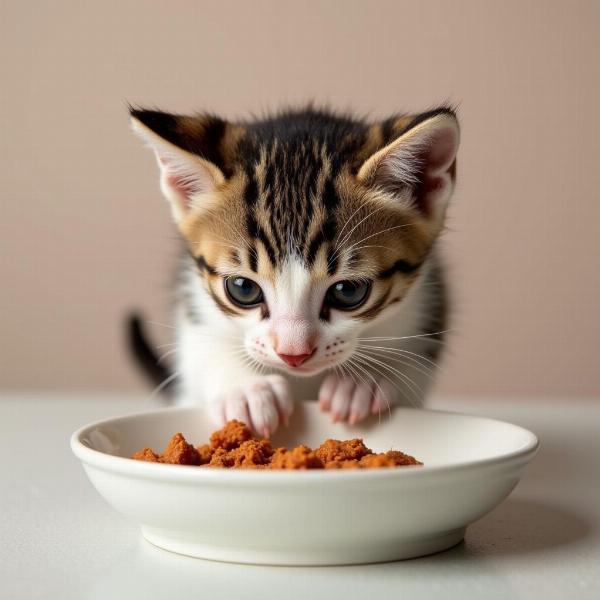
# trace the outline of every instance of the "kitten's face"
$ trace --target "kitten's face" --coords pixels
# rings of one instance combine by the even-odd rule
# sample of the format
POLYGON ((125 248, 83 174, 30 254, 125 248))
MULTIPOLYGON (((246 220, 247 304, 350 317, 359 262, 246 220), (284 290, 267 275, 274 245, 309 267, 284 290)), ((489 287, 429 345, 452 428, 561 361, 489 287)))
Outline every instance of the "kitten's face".
MULTIPOLYGON (((335 196, 336 211, 329 211, 317 200, 297 228, 283 198, 276 198, 272 208, 265 196, 250 204, 246 201, 248 190, 254 188, 246 174, 239 174, 182 222, 181 229, 198 264, 198 273, 219 310, 234 323, 242 336, 247 355, 256 362, 300 375, 311 375, 344 362, 356 351, 357 338, 365 327, 375 319, 399 306, 415 278, 431 240, 428 229, 415 214, 402 208, 398 202, 389 204, 378 194, 361 185, 350 172, 341 172, 334 181, 323 175, 315 196, 321 198, 327 185, 329 194, 335 196)), ((259 173, 254 172, 259 191, 263 188, 259 173)), ((300 203, 306 209, 309 202, 300 203)))
POLYGON ((321 115, 323 123, 296 115, 283 121, 234 126, 185 118, 164 121, 154 113, 135 113, 137 127, 155 149, 162 172, 162 189, 172 205, 173 215, 197 265, 197 273, 216 308, 240 334, 247 356, 254 362, 301 375, 310 375, 345 362, 357 349, 357 339, 368 324, 400 307, 439 232, 453 180, 458 131, 454 116, 447 111, 420 120, 404 117, 371 126, 321 115), (216 137, 216 148, 200 144, 216 137))

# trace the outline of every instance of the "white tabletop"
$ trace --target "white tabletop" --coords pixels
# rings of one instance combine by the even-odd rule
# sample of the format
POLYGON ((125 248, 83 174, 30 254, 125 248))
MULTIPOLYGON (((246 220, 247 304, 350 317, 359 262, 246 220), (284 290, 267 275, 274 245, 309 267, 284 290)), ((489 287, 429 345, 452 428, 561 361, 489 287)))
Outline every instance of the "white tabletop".
POLYGON ((536 432, 541 440, 541 450, 516 490, 500 507, 468 529, 466 542, 444 553, 408 561, 364 566, 309 568, 266 567, 225 564, 184 557, 155 548, 141 538, 138 528, 106 505, 93 488, 67 445, 70 433, 86 422, 154 407, 159 403, 126 396, 4 396, 0 401, 0 460, 3 468, 0 484, 0 599, 149 599, 172 598, 251 599, 371 599, 469 598, 528 599, 600 598, 600 402, 596 400, 465 400, 437 399, 430 406, 511 420, 536 432))

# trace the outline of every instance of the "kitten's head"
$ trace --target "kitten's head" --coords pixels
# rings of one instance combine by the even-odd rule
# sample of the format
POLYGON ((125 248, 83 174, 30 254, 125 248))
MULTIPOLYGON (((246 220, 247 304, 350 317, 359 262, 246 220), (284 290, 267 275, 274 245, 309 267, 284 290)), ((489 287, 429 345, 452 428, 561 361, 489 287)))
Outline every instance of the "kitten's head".
POLYGON ((203 316, 238 332, 248 355, 256 362, 298 374, 310 375, 344 362, 355 351, 357 338, 366 325, 398 309, 421 271, 441 227, 454 182, 459 130, 454 112, 446 107, 416 116, 396 116, 373 125, 309 108, 254 122, 230 123, 210 115, 182 116, 144 110, 131 110, 133 128, 155 151, 161 173, 161 189, 171 205, 172 214, 191 254, 214 315, 203 316))

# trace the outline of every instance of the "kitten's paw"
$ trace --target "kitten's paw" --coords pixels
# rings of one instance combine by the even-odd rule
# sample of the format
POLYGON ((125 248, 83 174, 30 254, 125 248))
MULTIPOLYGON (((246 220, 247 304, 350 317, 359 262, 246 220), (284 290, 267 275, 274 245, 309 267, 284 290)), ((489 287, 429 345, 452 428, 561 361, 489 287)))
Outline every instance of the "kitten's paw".
POLYGON ((370 413, 377 414, 393 405, 395 392, 393 387, 386 379, 381 379, 374 382, 357 382, 349 376, 341 377, 334 375, 329 375, 323 382, 319 391, 319 406, 322 411, 331 413, 333 423, 346 420, 351 424, 358 423, 367 417, 370 413))
POLYGON ((293 410, 293 402, 290 387, 285 378, 279 375, 271 375, 255 380, 245 387, 234 390, 224 395, 211 405, 211 412, 214 420, 220 427, 228 421, 234 419, 244 422, 259 435, 269 437, 282 424, 287 425, 293 410))

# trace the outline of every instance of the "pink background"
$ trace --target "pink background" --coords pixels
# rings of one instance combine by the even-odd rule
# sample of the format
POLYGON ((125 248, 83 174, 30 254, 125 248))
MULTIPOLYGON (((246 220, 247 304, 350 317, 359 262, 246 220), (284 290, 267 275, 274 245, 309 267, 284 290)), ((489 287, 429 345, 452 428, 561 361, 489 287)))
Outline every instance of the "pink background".
MULTIPOLYGON (((23 2, 4 0, 0 9, 1 111, 0 218, 0 387, 5 389, 140 390, 146 387, 124 353, 122 319, 130 307, 142 308, 149 319, 166 323, 170 267, 178 249, 169 212, 159 193, 154 160, 128 130, 125 101, 176 111, 213 110, 231 118, 312 98, 379 117, 393 111, 418 111, 448 100, 458 104, 463 133, 458 183, 444 240, 454 291, 455 316, 449 352, 437 389, 443 393, 499 395, 600 395, 598 296, 600 292, 599 246, 600 216, 600 81, 600 3, 591 1, 326 1, 185 1, 23 2)), ((170 329, 154 327, 157 342, 168 341, 170 329)))

